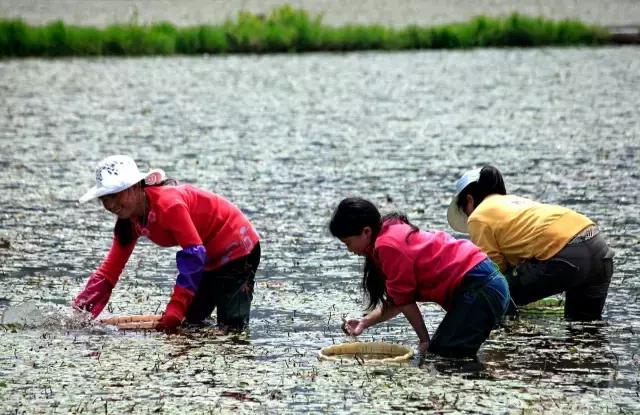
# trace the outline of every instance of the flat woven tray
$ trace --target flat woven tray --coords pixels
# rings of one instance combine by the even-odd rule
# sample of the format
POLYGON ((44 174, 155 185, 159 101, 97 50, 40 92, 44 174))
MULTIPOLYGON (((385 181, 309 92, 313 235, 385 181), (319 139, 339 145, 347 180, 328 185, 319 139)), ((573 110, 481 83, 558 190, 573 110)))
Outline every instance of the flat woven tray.
POLYGON ((141 330, 148 329, 155 329, 161 316, 162 315, 132 315, 130 316, 119 316, 100 320, 101 323, 115 326, 119 329, 141 330))
POLYGON ((413 357, 413 351, 410 347, 394 344, 382 342, 355 342, 351 343, 345 343, 328 346, 321 349, 318 353, 318 358, 321 360, 342 361, 351 359, 356 360, 360 363, 395 363, 407 361, 413 357))

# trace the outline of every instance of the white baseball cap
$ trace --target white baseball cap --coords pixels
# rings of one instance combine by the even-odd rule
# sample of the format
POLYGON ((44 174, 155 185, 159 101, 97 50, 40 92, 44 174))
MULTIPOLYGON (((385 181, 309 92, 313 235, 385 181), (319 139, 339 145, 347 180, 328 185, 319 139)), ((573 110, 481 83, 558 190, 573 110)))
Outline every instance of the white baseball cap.
POLYGON ((87 191, 79 200, 80 204, 102 196, 117 193, 126 189, 145 179, 149 176, 154 176, 154 182, 157 181, 157 177, 166 178, 163 171, 159 169, 153 169, 146 173, 140 172, 135 162, 131 157, 124 155, 114 155, 101 160, 97 166, 95 175, 96 185, 87 191))
POLYGON ((457 180, 455 195, 453 196, 447 211, 447 218, 448 222, 453 229, 459 232, 467 233, 468 231, 467 224, 468 216, 458 207, 457 202, 458 197, 463 190, 470 184, 479 180, 480 174, 482 168, 478 168, 467 171, 463 174, 461 178, 457 180))

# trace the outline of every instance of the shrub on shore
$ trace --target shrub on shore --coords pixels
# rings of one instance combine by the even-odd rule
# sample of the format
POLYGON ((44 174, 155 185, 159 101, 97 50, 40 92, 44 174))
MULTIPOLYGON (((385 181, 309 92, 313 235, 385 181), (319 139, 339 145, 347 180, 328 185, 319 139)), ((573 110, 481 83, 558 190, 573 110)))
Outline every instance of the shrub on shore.
POLYGON ((520 47, 558 45, 592 45, 606 43, 610 36, 604 29, 570 20, 554 21, 515 14, 502 18, 477 17, 468 22, 429 27, 413 26, 398 29, 375 25, 350 25, 335 27, 322 24, 321 16, 311 17, 306 11, 285 6, 273 10, 267 17, 242 11, 235 20, 229 20, 221 25, 203 25, 188 27, 177 27, 169 23, 139 25, 134 23, 112 25, 103 29, 69 25, 59 21, 42 26, 31 26, 18 19, 0 19, 0 57, 52 56, 101 56, 244 53, 379 50, 492 47, 520 47))

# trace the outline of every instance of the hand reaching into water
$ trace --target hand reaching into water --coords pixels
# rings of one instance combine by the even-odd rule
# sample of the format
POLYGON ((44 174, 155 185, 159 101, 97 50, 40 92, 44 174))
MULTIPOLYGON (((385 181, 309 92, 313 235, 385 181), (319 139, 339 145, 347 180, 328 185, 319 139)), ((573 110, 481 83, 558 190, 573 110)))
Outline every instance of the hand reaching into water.
POLYGON ((163 314, 156 327, 158 331, 174 332, 184 319, 188 308, 193 298, 194 294, 188 290, 176 284, 171 298, 163 314))
POLYGON ((418 350, 421 355, 426 354, 428 350, 429 346, 429 341, 420 341, 418 346, 418 350))
POLYGON ((96 274, 92 274, 87 281, 84 290, 76 296, 72 303, 74 307, 80 310, 90 311, 94 319, 99 315, 106 305, 110 297, 113 287, 109 282, 102 277, 96 274))
POLYGON ((176 307, 175 307, 170 303, 155 327, 159 331, 164 331, 170 333, 177 331, 177 327, 181 324, 184 318, 183 312, 176 307))
POLYGON ((368 326, 364 318, 362 319, 351 319, 344 322, 342 327, 344 332, 349 335, 357 336, 361 334, 368 326))

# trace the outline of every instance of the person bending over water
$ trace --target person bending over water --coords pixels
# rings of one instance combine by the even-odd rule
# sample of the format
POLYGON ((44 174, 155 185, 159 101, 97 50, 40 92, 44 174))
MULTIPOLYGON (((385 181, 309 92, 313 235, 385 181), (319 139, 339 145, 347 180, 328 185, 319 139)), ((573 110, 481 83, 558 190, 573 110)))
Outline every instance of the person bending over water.
POLYGON ((96 185, 80 198, 81 203, 98 197, 105 209, 117 215, 112 245, 106 257, 95 272, 88 278, 85 288, 73 300, 74 307, 91 312, 94 318, 99 315, 109 300, 111 293, 139 238, 144 236, 161 247, 178 246, 182 248, 176 255, 178 274, 172 295, 158 324, 159 330, 173 330, 185 320, 192 322, 202 322, 217 306, 217 324, 224 330, 241 330, 248 324, 256 270, 260 260, 259 237, 250 222, 237 207, 221 196, 189 185, 178 185, 172 180, 168 180, 162 170, 153 170, 146 174, 141 173, 132 158, 124 155, 114 155, 101 160, 96 169, 96 185))
POLYGON ((512 298, 517 305, 524 305, 554 294, 566 292, 564 314, 566 319, 584 321, 601 319, 607 293, 613 271, 613 252, 608 246, 598 228, 590 219, 568 208, 535 202, 525 198, 507 194, 502 175, 496 167, 488 165, 481 168, 468 171, 457 181, 455 194, 448 209, 447 218, 452 228, 460 232, 468 232, 472 241, 489 255, 507 277, 512 298))
POLYGON ((425 232, 410 223, 406 216, 395 213, 382 217, 374 204, 362 198, 348 198, 341 201, 334 212, 329 226, 331 234, 345 244, 349 251, 365 257, 364 273, 362 286, 369 298, 368 313, 364 318, 347 320, 344 328, 348 333, 356 336, 372 325, 391 319, 402 312, 417 334, 419 341, 418 349, 422 353, 427 351, 447 357, 474 356, 493 328, 497 326, 507 309, 509 298, 507 282, 495 264, 474 244, 466 240, 457 240, 445 232, 425 232), (430 338, 417 302, 434 301, 446 310, 446 314, 432 338, 430 338))

